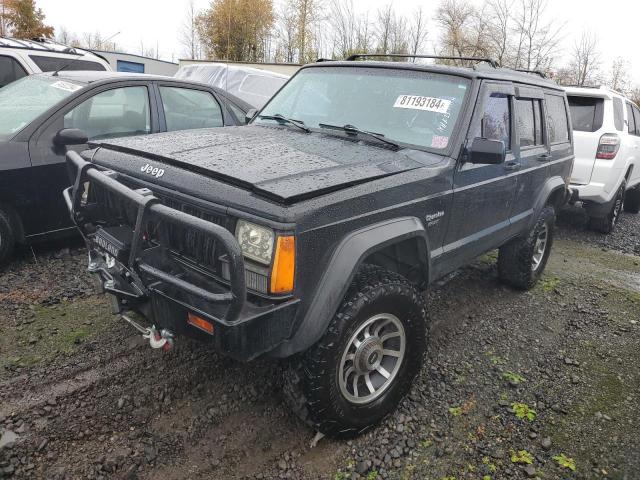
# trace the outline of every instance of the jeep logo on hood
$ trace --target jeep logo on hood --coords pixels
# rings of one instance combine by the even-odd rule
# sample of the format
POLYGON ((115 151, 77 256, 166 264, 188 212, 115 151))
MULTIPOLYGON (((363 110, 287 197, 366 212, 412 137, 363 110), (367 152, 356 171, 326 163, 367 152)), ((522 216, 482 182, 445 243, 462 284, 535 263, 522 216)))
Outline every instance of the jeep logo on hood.
POLYGON ((157 178, 159 178, 163 176, 165 172, 165 170, 157 167, 154 167, 148 163, 141 167, 141 172, 154 176, 157 178))

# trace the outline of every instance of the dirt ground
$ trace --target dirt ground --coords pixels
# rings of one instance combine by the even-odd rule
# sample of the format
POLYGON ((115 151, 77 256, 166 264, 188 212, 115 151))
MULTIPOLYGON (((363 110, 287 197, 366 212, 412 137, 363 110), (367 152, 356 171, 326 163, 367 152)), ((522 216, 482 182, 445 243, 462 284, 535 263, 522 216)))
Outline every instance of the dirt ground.
POLYGON ((616 233, 608 237, 584 231, 582 213, 574 211, 561 215, 553 253, 542 282, 530 292, 520 293, 499 284, 493 253, 430 288, 427 294, 431 323, 429 348, 424 367, 407 399, 382 425, 358 439, 347 442, 322 439, 312 448, 313 432, 295 418, 282 403, 281 364, 267 359, 246 365, 224 358, 193 342, 180 339, 174 352, 167 355, 148 349, 131 328, 109 315, 106 298, 94 294, 81 246, 76 242, 69 251, 56 244, 25 251, 0 277, 0 478, 76 479, 229 479, 244 478, 409 479, 458 480, 462 479, 573 478, 640 479, 640 418, 637 413, 640 393, 640 216, 624 215, 616 233))

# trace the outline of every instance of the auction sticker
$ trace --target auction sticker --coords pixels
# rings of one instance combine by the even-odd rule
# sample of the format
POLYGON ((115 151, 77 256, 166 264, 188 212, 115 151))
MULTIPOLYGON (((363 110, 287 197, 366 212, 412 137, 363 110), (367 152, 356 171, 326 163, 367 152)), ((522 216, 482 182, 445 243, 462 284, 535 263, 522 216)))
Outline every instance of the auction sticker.
POLYGON ((68 82, 62 81, 57 81, 51 84, 51 86, 55 88, 71 92, 74 92, 82 88, 82 86, 68 82))
POLYGON ((434 97, 411 95, 399 95, 393 106, 395 108, 401 108, 421 110, 434 112, 444 114, 448 112, 451 102, 450 100, 442 99, 434 97))

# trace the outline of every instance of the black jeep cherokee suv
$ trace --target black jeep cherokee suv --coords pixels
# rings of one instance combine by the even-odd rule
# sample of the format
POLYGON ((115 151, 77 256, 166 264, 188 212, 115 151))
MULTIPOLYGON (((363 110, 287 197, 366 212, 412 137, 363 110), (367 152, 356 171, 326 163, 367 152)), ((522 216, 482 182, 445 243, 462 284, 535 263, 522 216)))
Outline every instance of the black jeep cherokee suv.
POLYGON ((293 408, 311 425, 327 435, 349 437, 365 431, 396 407, 420 368, 427 341, 427 309, 421 290, 428 284, 490 250, 499 248, 499 278, 518 289, 531 288, 544 269, 552 246, 555 211, 567 200, 573 150, 565 93, 554 83, 537 75, 477 64, 472 68, 355 60, 305 65, 246 126, 172 133, 100 142, 93 151, 67 154, 76 183, 64 193, 71 215, 87 240, 90 266, 113 299, 115 309, 157 347, 169 348, 178 334, 197 336, 227 355, 246 361, 261 355, 291 358, 284 388, 293 408))

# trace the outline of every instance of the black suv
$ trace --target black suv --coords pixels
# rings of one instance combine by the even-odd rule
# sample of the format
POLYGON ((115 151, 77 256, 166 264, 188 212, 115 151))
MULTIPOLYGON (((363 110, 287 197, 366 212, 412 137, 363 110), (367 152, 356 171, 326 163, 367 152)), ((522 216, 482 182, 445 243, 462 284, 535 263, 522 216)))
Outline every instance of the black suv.
POLYGON ((478 64, 470 68, 354 60, 304 65, 247 126, 163 134, 99 143, 94 151, 68 154, 76 184, 64 193, 70 212, 87 240, 90 270, 97 274, 119 313, 158 348, 170 349, 177 334, 197 336, 228 356, 246 361, 262 355, 291 358, 284 385, 288 400, 299 415, 317 430, 335 437, 355 436, 371 427, 393 409, 407 391, 422 362, 427 340, 427 308, 421 290, 427 285, 491 249, 500 248, 498 270, 500 278, 517 289, 531 288, 545 267, 552 246, 555 211, 566 202, 574 152, 565 94, 556 84, 538 75, 478 64))

